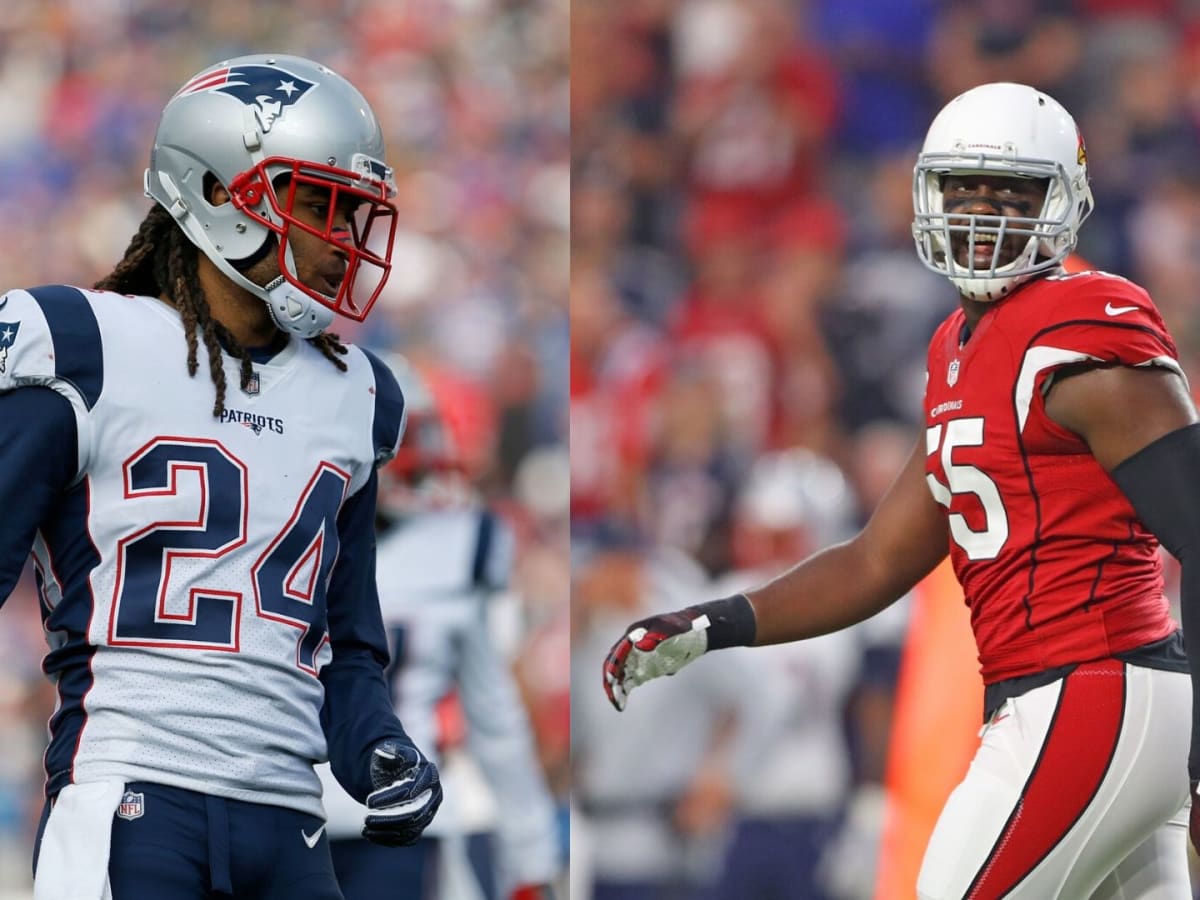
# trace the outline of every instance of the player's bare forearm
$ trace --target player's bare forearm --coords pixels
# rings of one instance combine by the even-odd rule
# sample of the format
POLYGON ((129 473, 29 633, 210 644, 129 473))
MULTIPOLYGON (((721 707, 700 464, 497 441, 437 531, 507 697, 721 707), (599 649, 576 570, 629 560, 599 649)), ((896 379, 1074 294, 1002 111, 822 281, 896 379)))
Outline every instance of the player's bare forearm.
POLYGON ((779 643, 813 637, 852 625, 870 617, 901 597, 949 553, 946 517, 925 484, 925 449, 919 445, 863 530, 855 538, 814 555, 767 584, 740 594, 641 619, 630 626, 605 657, 602 683, 611 703, 619 710, 624 708, 631 690, 651 679, 674 674, 705 652, 731 646, 779 643))
POLYGON ((806 559, 767 584, 746 592, 756 615, 755 645, 802 640, 848 627, 879 612, 909 591, 949 553, 946 515, 933 498, 925 482, 923 446, 918 446, 862 531, 851 540, 826 549, 806 559))

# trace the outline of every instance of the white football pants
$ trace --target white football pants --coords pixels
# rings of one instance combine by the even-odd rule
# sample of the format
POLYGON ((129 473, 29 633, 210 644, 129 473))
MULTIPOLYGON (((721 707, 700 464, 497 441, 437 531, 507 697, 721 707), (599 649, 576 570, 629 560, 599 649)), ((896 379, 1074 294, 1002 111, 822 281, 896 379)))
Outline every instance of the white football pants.
POLYGON ((981 743, 968 771, 943 808, 923 860, 916 890, 922 900, 1191 900, 1187 862, 1188 783, 1187 766, 1191 718, 1191 683, 1188 675, 1131 666, 1112 659, 1083 665, 1065 678, 1005 702, 981 732, 981 743))

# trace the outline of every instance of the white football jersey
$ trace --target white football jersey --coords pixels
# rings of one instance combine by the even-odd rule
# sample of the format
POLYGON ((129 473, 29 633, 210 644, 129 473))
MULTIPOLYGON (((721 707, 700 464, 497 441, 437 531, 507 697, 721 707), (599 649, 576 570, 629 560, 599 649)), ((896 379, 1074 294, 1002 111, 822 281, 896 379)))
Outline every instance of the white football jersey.
MULTIPOLYGON (((500 812, 496 823, 501 839, 501 870, 512 881, 539 883, 552 881, 559 869, 553 802, 540 772, 525 710, 513 679, 489 629, 488 612, 497 591, 507 585, 513 557, 513 538, 507 527, 491 513, 480 509, 460 508, 417 514, 386 532, 378 542, 377 569, 380 603, 393 657, 387 672, 397 714, 415 744, 437 761, 437 703, 456 688, 467 719, 468 749, 481 768, 500 812)), ((359 836, 366 810, 343 792, 324 767, 320 766, 331 838, 359 836)), ((449 770, 444 784, 445 802, 425 835, 435 837, 460 832, 471 787, 449 770)))
POLYGON ((318 674, 331 657, 326 604, 347 601, 327 593, 340 553, 338 517, 346 500, 369 484, 377 458, 394 452, 403 428, 402 399, 389 371, 366 352, 351 347, 343 374, 307 342, 294 339, 268 361, 256 364, 249 390, 240 389, 239 362, 225 355, 226 412, 213 417, 214 390, 202 345, 197 376, 187 374, 184 330, 178 313, 157 299, 53 286, 8 292, 0 301, 0 392, 27 385, 48 386, 71 400, 78 431, 79 480, 39 532, 34 549, 49 650, 44 667, 58 688, 46 764, 51 794, 67 783, 113 778, 147 781, 320 814, 320 784, 312 765, 327 756, 319 717, 325 693, 318 674))

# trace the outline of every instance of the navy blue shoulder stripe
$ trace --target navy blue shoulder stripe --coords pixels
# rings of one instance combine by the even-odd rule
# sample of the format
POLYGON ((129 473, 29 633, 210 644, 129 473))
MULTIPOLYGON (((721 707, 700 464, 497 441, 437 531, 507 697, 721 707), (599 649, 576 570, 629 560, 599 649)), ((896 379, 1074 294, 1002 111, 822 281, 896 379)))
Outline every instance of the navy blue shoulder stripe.
POLYGON ((27 289, 41 308, 49 327, 53 343, 56 375, 74 386, 82 396, 88 409, 92 409, 98 400, 102 390, 104 381, 103 358, 99 326, 89 303, 78 288, 62 285, 46 285, 27 289))
POLYGON ((405 401, 397 381, 387 365, 373 353, 360 347, 372 367, 375 378, 375 414, 373 428, 373 442, 377 453, 385 451, 390 453, 399 441, 405 401))
POLYGON ((488 587, 488 565, 496 523, 494 514, 488 509, 481 512, 479 520, 472 566, 471 583, 473 587, 488 587))

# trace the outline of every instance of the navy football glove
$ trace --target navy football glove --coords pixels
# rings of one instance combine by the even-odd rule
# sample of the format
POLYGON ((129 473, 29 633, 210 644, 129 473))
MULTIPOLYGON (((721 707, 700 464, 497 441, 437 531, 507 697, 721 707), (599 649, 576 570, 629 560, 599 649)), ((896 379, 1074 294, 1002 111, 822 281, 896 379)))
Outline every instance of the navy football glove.
POLYGON ((371 757, 370 774, 374 790, 368 795, 366 803, 369 810, 362 833, 363 837, 375 843, 387 846, 405 846, 415 843, 432 820, 442 800, 442 790, 437 770, 412 744, 396 739, 386 739, 376 746, 371 757))

